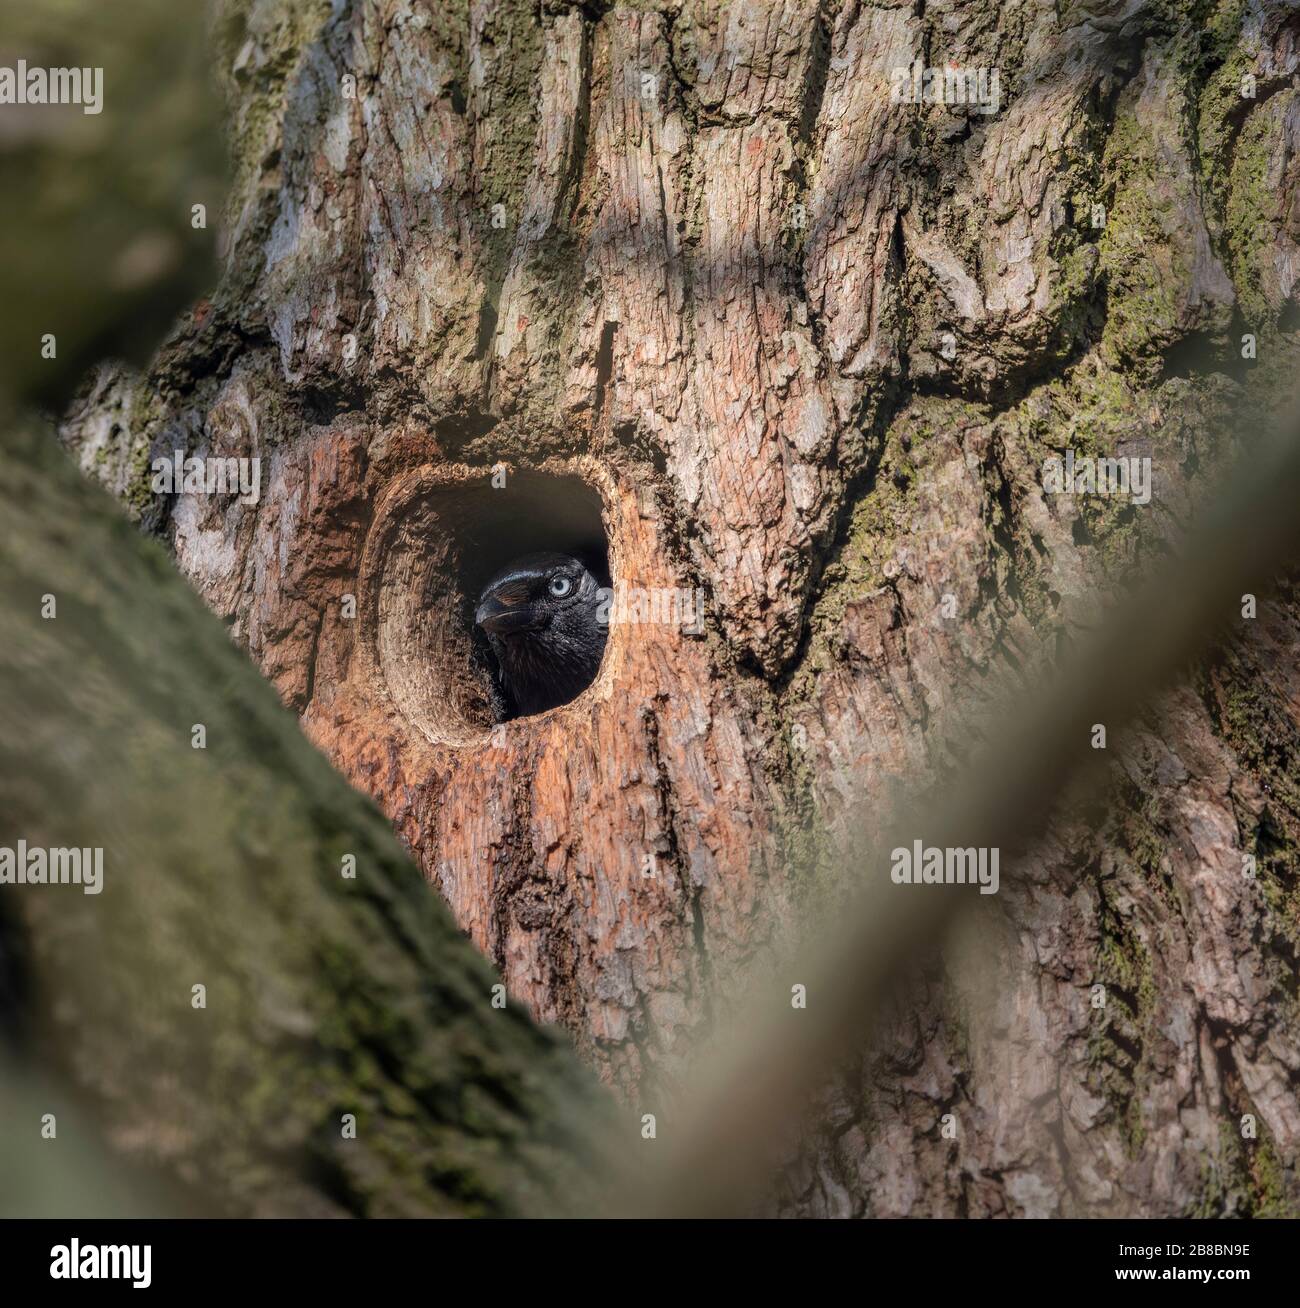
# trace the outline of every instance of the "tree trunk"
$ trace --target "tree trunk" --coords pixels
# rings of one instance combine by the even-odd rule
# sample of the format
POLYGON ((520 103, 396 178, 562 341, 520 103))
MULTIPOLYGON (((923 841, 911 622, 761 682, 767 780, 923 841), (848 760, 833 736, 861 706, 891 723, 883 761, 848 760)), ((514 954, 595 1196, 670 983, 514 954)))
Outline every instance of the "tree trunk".
MULTIPOLYGON (((862 4, 846 0, 636 5, 355 3, 278 8, 223 3, 214 49, 228 99, 235 165, 219 288, 190 313, 146 374, 103 368, 64 421, 64 438, 174 556, 339 770, 377 801, 459 923, 538 1020, 560 1022, 619 1093, 670 1122, 681 1056, 726 1017, 730 981, 805 910, 842 856, 851 810, 945 774, 961 757, 950 710, 1035 664, 1088 625, 1116 581, 1165 549, 1239 443, 1228 435, 1294 365, 1298 26, 1283 4, 862 4), (605 550, 616 592, 655 601, 650 621, 616 622, 593 687, 564 708, 497 726, 471 607, 492 568, 532 548, 605 550), (148 465, 174 452, 262 459, 261 499, 152 494, 148 465), (1151 458, 1152 498, 1056 496, 1044 489, 1043 461, 1070 448, 1079 456, 1151 458), (986 71, 987 104, 899 103, 890 96, 914 64, 986 71), (664 621, 664 594, 704 601, 704 622, 664 621)), ((1114 754, 1112 801, 1102 814, 1067 813, 985 925, 1001 947, 996 985, 973 982, 952 959, 919 969, 888 1042, 827 1091, 826 1118, 786 1180, 781 1211, 836 1214, 1095 1215, 1295 1212, 1300 1030, 1295 1007, 1300 821, 1300 611, 1287 591, 1229 652, 1156 707, 1114 754)))

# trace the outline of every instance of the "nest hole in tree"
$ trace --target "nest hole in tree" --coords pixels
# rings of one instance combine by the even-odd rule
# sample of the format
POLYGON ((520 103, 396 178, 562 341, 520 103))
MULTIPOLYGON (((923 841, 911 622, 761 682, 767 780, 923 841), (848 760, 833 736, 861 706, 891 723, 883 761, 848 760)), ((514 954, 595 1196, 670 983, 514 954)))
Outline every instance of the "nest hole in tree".
POLYGON ((500 719, 493 658, 484 633, 474 624, 474 609, 485 584, 495 573, 521 555, 554 550, 580 558, 602 585, 610 585, 608 545, 599 491, 579 476, 527 471, 507 473, 503 486, 493 487, 490 471, 450 479, 432 470, 417 476, 382 516, 371 541, 376 556, 371 569, 373 656, 394 703, 412 724, 434 743, 460 745, 481 741, 500 719))

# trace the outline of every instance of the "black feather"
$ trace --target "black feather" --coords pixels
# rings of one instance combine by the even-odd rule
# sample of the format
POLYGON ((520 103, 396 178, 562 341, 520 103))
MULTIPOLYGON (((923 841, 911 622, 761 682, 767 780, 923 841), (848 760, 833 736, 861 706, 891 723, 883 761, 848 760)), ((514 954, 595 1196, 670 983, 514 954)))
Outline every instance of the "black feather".
POLYGON ((474 618, 484 632, 496 661, 500 683, 514 717, 536 714, 572 700, 595 679, 604 652, 607 630, 604 620, 608 595, 582 561, 567 555, 549 552, 526 555, 503 568, 484 587, 474 618))

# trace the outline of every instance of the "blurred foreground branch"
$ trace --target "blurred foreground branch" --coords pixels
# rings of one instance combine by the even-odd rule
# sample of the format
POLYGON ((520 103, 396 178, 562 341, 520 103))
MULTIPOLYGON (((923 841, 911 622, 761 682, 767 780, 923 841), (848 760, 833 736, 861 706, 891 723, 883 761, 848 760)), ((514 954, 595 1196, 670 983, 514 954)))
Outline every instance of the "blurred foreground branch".
MULTIPOLYGON (((756 998, 725 1049, 702 1058, 697 1082, 685 1097, 689 1118, 654 1186, 630 1199, 631 1210, 712 1216, 745 1210, 753 1203, 812 1094, 839 1061, 869 1044, 884 1003, 908 966, 980 899, 972 886, 895 885, 890 878, 891 851, 922 839, 926 846, 1000 849, 1002 884, 1016 875, 1015 857, 1025 852, 1068 786, 1100 771, 1090 738, 1093 724, 1105 724, 1111 740, 1240 620, 1242 595, 1264 593, 1300 550, 1300 420, 1294 412, 1241 456, 1232 478, 1190 530, 1176 556, 1112 611, 1031 696, 1004 704, 1000 732, 993 735, 954 782, 874 823, 844 878, 860 889, 833 936, 809 939, 778 978, 767 968, 748 989, 756 998), (808 1009, 791 1009, 790 986, 807 985, 808 1009)), ((1224 877, 1241 875, 1237 864, 1221 869, 1224 877)))
MULTIPOLYGON (((542 1212, 594 1207, 593 1188, 608 1175, 613 1106, 558 1035, 535 1027, 520 1008, 493 1006, 494 975, 405 856, 380 812, 334 772, 158 547, 140 536, 106 494, 83 479, 45 432, 8 429, 0 443, 0 847, 103 849, 103 887, 94 895, 77 885, 5 885, 0 892, 11 935, 15 916, 26 957, 5 957, 27 1001, 16 1058, 66 1075, 121 1154, 187 1190, 194 1206, 234 1213, 413 1215, 542 1212), (193 747, 195 725, 206 728, 206 748, 193 747)), ((6 1113, 0 1138, 7 1204, 20 1213, 39 1175, 14 1171, 42 1127, 31 1113, 6 1113)), ((37 1152, 41 1175, 71 1143, 67 1132, 37 1152)), ((86 1212, 85 1197, 69 1196, 72 1212, 86 1212)))

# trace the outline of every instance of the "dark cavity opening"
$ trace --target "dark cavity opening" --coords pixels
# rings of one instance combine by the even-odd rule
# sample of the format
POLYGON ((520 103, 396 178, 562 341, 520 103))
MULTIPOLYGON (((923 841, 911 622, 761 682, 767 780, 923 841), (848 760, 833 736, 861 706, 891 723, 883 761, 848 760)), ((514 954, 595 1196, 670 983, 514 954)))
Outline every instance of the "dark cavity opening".
POLYGON ((465 745, 482 739, 496 723, 512 717, 489 641, 474 620, 478 599, 490 578, 521 556, 543 552, 565 553, 579 559, 603 587, 610 584, 608 548, 600 492, 577 476, 528 472, 506 473, 503 486, 494 487, 489 469, 471 479, 447 483, 423 478, 392 512, 378 545, 381 552, 375 620, 375 653, 390 694, 403 713, 432 741, 465 745))

